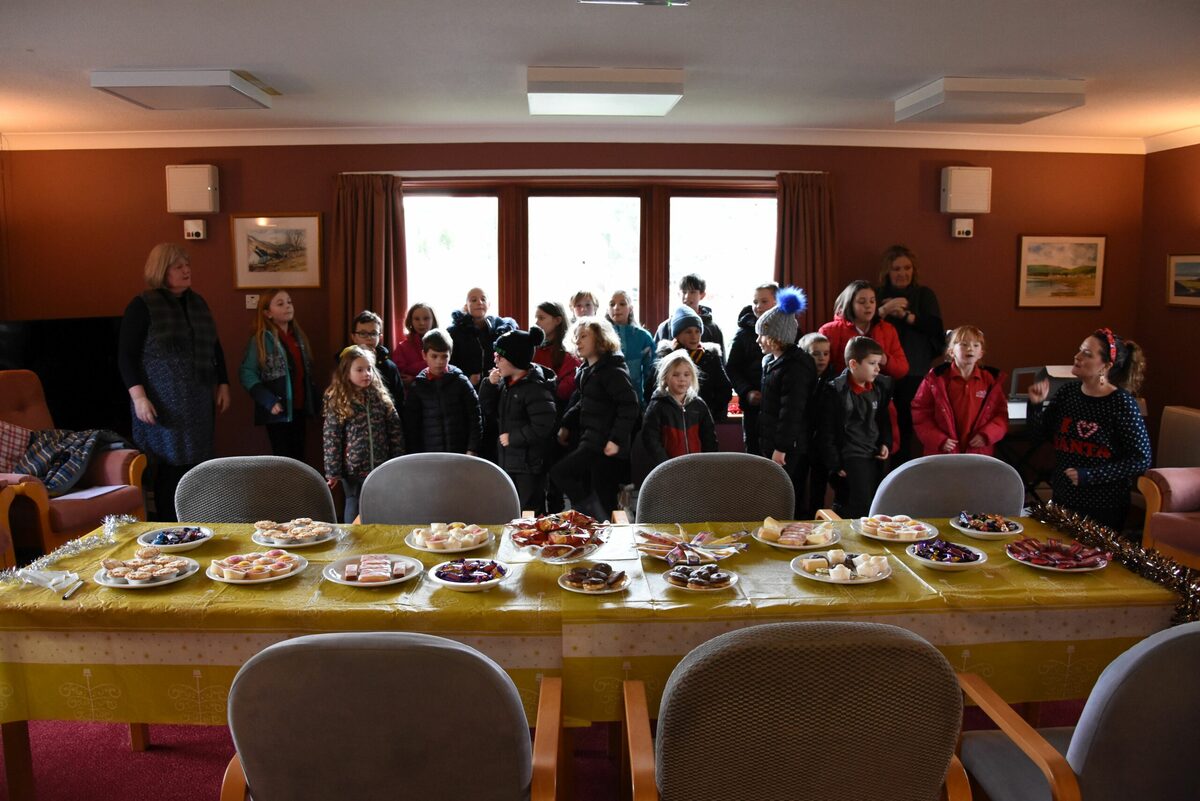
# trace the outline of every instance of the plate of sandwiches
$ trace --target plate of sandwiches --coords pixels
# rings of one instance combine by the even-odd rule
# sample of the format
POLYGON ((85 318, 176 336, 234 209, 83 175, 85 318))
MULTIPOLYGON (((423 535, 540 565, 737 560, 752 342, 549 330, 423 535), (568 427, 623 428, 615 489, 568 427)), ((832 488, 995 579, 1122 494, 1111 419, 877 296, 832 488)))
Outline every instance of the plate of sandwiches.
POLYGON ((405 545, 416 550, 428 552, 457 553, 478 549, 492 542, 494 538, 493 534, 487 529, 477 525, 458 522, 447 523, 432 523, 427 527, 419 527, 412 530, 404 540, 405 545))
POLYGON ((370 588, 389 586, 405 582, 415 578, 424 572, 423 564, 415 558, 396 554, 368 554, 343 558, 327 565, 321 573, 324 578, 334 583, 355 587, 370 588))
POLYGON ((892 576, 892 568, 886 555, 877 555, 848 553, 838 548, 823 554, 817 554, 810 556, 798 556, 791 561, 790 567, 796 574, 807 579, 825 583, 838 584, 866 584, 884 580, 892 576))

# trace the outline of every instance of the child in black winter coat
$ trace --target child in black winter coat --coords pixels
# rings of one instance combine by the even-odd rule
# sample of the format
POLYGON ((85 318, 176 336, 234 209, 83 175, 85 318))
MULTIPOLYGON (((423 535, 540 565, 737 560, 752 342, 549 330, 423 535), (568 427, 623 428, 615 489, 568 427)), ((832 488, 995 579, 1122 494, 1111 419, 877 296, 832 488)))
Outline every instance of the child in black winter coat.
POLYGON ((657 354, 660 359, 677 350, 684 350, 690 355, 699 372, 700 380, 699 396, 707 405, 715 423, 724 422, 727 418, 728 405, 732 395, 732 387, 723 363, 721 345, 711 342, 703 342, 701 338, 704 330, 704 323, 700 315, 687 306, 680 306, 670 320, 672 340, 660 342, 657 354))
POLYGON ((675 351, 659 362, 657 373, 657 387, 647 406, 641 434, 643 443, 652 460, 652 466, 656 466, 669 459, 686 454, 717 451, 718 447, 713 420, 706 403, 698 396, 699 377, 697 368, 686 351, 675 351))
POLYGON ((485 419, 492 421, 498 433, 498 464, 509 475, 517 489, 522 509, 544 514, 545 496, 546 456, 554 438, 557 414, 554 398, 554 373, 532 362, 534 349, 544 340, 543 331, 535 327, 528 332, 512 331, 499 336, 495 344, 495 367, 481 384, 480 401, 485 419))
POLYGON ((550 470, 552 481, 566 492, 574 509, 601 519, 608 519, 616 505, 618 480, 622 470, 621 461, 629 459, 631 437, 641 412, 623 356, 619 352, 619 340, 611 324, 602 318, 584 317, 577 320, 575 332, 576 351, 583 364, 577 374, 575 390, 558 433, 560 443, 574 442, 578 444, 550 470))
POLYGON ((476 455, 480 447, 482 428, 478 397, 467 376, 459 369, 449 364, 450 355, 453 348, 450 336, 442 329, 432 329, 422 338, 422 345, 427 367, 417 375, 407 393, 403 416, 406 445, 409 453, 435 452, 452 452, 476 455))
POLYGON ((809 448, 809 404, 816 381, 816 367, 811 357, 795 345, 799 324, 797 315, 804 310, 806 303, 803 292, 793 287, 786 287, 777 292, 777 305, 762 314, 756 324, 760 345, 764 353, 761 390, 762 396, 759 418, 759 446, 761 454, 782 466, 792 480, 796 501, 795 516, 800 519, 804 514, 809 448))
MULTIPOLYGON (((802 336, 798 346, 812 357, 817 371, 817 377, 809 402, 810 417, 815 420, 823 388, 836 377, 831 364, 829 339, 816 331, 802 336)), ((828 484, 828 469, 821 462, 820 452, 816 445, 816 426, 810 425, 809 438, 809 477, 807 485, 808 493, 805 505, 801 510, 804 519, 813 519, 819 509, 824 508, 828 484)))

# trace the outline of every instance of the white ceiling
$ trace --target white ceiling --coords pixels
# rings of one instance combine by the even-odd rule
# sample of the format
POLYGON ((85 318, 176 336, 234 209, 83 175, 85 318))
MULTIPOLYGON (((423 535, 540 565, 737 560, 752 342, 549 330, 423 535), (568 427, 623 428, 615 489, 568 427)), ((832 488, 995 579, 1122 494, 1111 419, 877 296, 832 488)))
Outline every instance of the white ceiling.
POLYGON ((978 141, 989 147, 1052 148, 1142 152, 1159 144, 1200 142, 1200 0, 1008 0, 695 0, 689 8, 582 6, 571 0, 137 0, 0 0, 0 134, 9 148, 194 143, 201 131, 207 143, 485 140, 796 141, 924 143, 978 141), (526 66, 682 67, 687 71, 685 96, 668 117, 660 119, 549 119, 529 117, 524 92, 526 66), (1086 78, 1085 106, 1018 126, 893 123, 893 100, 941 76, 1086 78), (248 70, 283 93, 270 110, 148 111, 89 87, 92 68, 224 68, 248 70))

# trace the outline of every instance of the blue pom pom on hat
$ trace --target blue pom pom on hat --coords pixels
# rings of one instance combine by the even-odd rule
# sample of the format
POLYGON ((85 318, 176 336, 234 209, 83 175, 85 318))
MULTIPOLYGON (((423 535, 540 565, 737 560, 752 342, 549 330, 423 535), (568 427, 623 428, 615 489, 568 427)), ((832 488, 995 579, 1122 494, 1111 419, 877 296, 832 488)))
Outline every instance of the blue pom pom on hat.
POLYGON ((807 308, 807 297, 802 289, 790 286, 779 289, 776 295, 776 305, 762 314, 756 322, 755 329, 757 334, 767 336, 785 344, 795 344, 799 335, 799 321, 796 317, 807 308))

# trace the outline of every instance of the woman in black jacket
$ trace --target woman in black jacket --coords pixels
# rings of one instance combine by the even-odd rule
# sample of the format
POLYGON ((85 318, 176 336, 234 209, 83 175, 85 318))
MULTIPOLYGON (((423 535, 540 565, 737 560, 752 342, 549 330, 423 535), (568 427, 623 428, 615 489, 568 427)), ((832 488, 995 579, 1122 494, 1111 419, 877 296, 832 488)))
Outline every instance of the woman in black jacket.
POLYGON ((602 318, 586 317, 576 322, 575 343, 578 356, 584 363, 577 373, 576 389, 559 429, 559 441, 565 445, 571 440, 577 446, 551 469, 552 480, 567 493, 574 509, 601 519, 608 519, 616 505, 618 480, 621 470, 620 461, 629 459, 631 436, 639 416, 640 409, 624 359, 619 350, 619 340, 611 324, 602 318))

